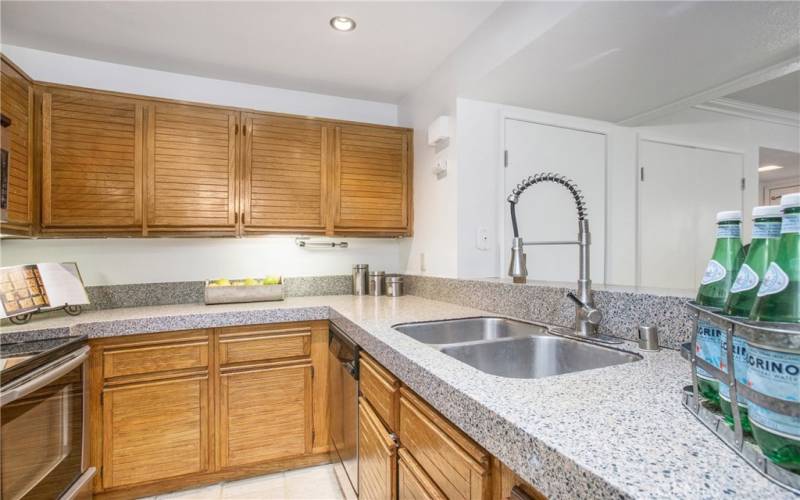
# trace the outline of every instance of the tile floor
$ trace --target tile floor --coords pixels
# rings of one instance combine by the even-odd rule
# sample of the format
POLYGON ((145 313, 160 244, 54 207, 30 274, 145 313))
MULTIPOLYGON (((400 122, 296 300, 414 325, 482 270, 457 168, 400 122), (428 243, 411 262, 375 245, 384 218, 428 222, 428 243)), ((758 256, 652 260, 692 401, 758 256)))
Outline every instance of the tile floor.
POLYGON ((240 480, 220 483, 214 485, 162 495, 155 497, 147 497, 139 500, 272 500, 344 500, 331 465, 323 465, 240 480))

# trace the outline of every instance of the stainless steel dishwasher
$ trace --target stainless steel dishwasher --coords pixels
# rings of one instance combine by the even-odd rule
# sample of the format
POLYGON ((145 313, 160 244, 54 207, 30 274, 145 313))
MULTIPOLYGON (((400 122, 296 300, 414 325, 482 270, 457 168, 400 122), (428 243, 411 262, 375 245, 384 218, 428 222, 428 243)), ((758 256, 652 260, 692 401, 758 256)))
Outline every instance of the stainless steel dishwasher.
POLYGON ((331 323, 329 330, 329 394, 330 442, 332 443, 331 458, 341 488, 346 498, 357 498, 358 494, 358 400, 359 346, 337 327, 331 323))

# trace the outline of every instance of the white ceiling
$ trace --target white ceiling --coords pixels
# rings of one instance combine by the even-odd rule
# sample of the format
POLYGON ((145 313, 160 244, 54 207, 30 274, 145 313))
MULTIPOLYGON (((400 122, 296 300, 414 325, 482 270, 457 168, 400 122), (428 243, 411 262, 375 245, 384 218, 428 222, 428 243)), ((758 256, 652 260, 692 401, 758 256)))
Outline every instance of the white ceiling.
POLYGON ((466 92, 468 97, 549 111, 618 122, 672 103, 772 65, 800 55, 800 2, 590 2, 582 6, 526 47, 509 58, 466 92))
POLYGON ((80 2, 24 2, 2 1, 2 43, 117 63, 201 76, 357 98, 395 102, 422 83, 466 37, 495 10, 499 2, 80 2), (357 30, 348 33, 334 32, 327 23, 334 15, 349 15, 357 21, 357 30))
POLYGON ((800 70, 775 79, 726 96, 728 98, 762 106, 770 107, 793 112, 800 112, 800 70))

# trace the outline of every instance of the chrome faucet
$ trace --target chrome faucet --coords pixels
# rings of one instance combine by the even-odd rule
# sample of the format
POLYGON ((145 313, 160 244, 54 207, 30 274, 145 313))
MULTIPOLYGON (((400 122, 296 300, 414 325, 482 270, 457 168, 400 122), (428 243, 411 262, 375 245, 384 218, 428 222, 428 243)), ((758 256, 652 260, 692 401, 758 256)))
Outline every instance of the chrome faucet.
POLYGON ((579 245, 579 277, 577 283, 577 295, 570 292, 566 296, 576 304, 575 324, 572 333, 577 336, 598 339, 597 326, 602 320, 602 313, 594 307, 591 290, 590 269, 590 256, 589 252, 591 240, 587 215, 587 210, 583 196, 575 183, 567 177, 552 173, 539 173, 528 177, 516 186, 507 199, 510 204, 510 208, 513 232, 512 251, 508 274, 512 277, 515 283, 526 283, 527 277, 526 257, 523 246, 553 245, 579 245), (578 214, 578 232, 577 241, 549 241, 529 242, 520 237, 517 224, 515 208, 521 194, 530 187, 541 182, 553 182, 564 186, 573 196, 578 214))

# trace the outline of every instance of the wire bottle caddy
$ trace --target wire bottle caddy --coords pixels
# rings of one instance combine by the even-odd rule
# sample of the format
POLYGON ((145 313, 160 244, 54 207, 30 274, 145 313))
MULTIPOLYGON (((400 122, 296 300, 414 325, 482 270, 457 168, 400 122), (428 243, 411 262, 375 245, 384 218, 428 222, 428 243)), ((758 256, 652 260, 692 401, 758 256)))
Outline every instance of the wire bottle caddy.
MULTIPOLYGON (((744 383, 745 374, 736 372, 736 348, 742 340, 753 349, 765 349, 770 352, 792 356, 800 356, 800 324, 758 322, 724 316, 716 310, 688 302, 688 306, 693 316, 692 342, 685 344, 681 354, 692 363, 692 384, 684 390, 683 405, 717 436, 754 468, 769 479, 792 492, 800 496, 800 473, 779 466, 771 461, 753 439, 747 436, 745 425, 747 418, 743 417, 741 409, 749 401, 754 408, 763 409, 780 419, 788 419, 794 422, 800 421, 800 401, 776 398, 744 383), (713 406, 705 403, 701 389, 702 380, 697 371, 702 372, 704 377, 715 380, 728 394, 733 427, 726 424, 725 419, 713 406), (698 330, 700 325, 709 323, 722 332, 720 358, 721 364, 709 363, 698 351, 698 330)), ((752 357, 748 354, 748 360, 752 363, 752 357)))

